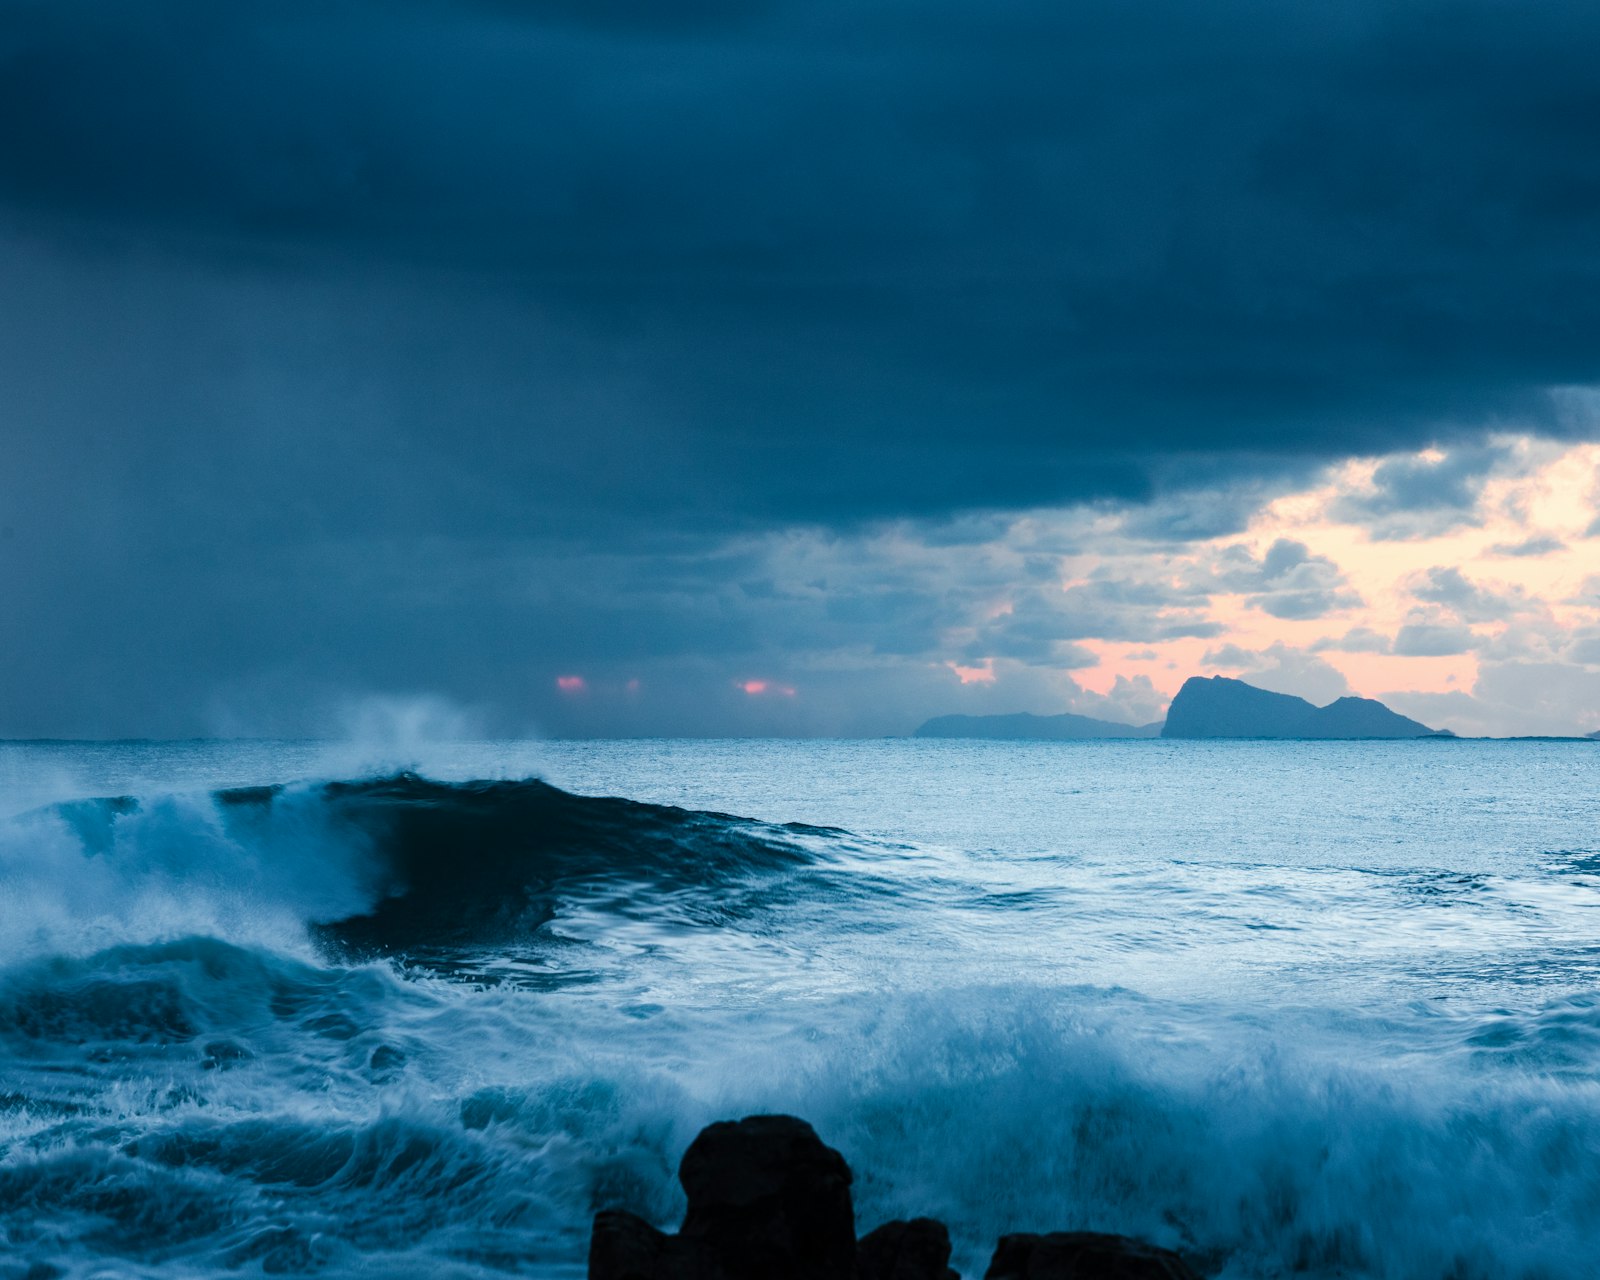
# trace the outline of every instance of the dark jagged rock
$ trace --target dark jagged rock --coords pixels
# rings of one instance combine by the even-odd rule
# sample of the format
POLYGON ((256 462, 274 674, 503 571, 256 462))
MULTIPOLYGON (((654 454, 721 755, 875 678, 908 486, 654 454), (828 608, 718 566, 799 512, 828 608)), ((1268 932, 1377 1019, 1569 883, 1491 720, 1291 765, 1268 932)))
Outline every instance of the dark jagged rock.
POLYGON ((856 1259, 858 1280, 960 1280, 956 1273, 948 1267, 951 1245, 947 1228, 941 1223, 925 1217, 907 1221, 897 1220, 886 1223, 860 1239, 857 1245, 856 1259))
MULTIPOLYGON (((949 1266, 952 1245, 945 1225, 927 1218, 887 1222, 856 1242, 849 1166, 806 1122, 790 1116, 766 1115, 713 1124, 700 1133, 683 1157, 678 1174, 689 1201, 681 1232, 670 1236, 632 1213, 604 1210, 595 1216, 589 1256, 589 1280, 961 1280, 949 1266)), ((1123 1236, 1078 1232, 1002 1237, 985 1280, 1199 1280, 1179 1255, 1123 1236)))
POLYGON ((631 1214, 614 1211, 596 1215, 588 1269, 591 1280, 855 1280, 856 1248, 849 1167, 838 1152, 826 1146, 807 1122, 789 1116, 754 1116, 708 1126, 692 1143, 680 1164, 679 1177, 688 1198, 688 1211, 678 1236, 668 1236, 631 1214))
POLYGON ((704 1242, 730 1276, 791 1280, 852 1280, 855 1242, 850 1170, 840 1153, 826 1146, 807 1122, 790 1116, 752 1116, 739 1121, 715 1123, 701 1132, 684 1156, 678 1173, 690 1203, 679 1235, 704 1242))
POLYGON ((700 1245, 662 1232, 631 1213, 614 1210, 598 1212, 593 1225, 587 1271, 592 1280, 723 1280, 722 1274, 700 1245))
POLYGON ((1062 1232, 1046 1234, 1018 1234, 1001 1237, 984 1280, 1199 1280, 1198 1276, 1177 1254, 1127 1237, 1089 1232, 1062 1232))

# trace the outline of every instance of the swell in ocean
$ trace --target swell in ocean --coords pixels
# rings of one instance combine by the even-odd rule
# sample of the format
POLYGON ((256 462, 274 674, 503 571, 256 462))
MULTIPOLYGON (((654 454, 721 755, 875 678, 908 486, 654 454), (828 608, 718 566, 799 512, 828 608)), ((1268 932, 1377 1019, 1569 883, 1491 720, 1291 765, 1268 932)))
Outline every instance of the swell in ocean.
POLYGON ((680 1211, 676 1158, 704 1122, 769 1109, 804 1115, 856 1168, 859 1226, 924 1213, 949 1222, 963 1273, 980 1273, 989 1246, 1005 1230, 1090 1228, 1144 1235, 1225 1276, 1367 1276, 1398 1280, 1550 1279, 1586 1273, 1600 1233, 1600 1002, 1579 991, 1508 1008, 1260 1002, 1250 990, 1175 1000, 1023 966, 1000 937, 1071 947, 1029 896, 965 878, 952 853, 660 805, 576 796, 540 782, 445 783, 400 777, 72 802, 13 818, 0 833, 5 900, 0 907, 0 1263, 23 1274, 184 1276, 259 1272, 439 1276, 578 1273, 594 1209, 619 1205, 667 1223, 680 1211))
POLYGON ((617 799, 576 796, 537 780, 447 783, 403 774, 366 780, 235 788, 199 795, 99 798, 56 804, 13 820, 2 844, 14 897, 6 907, 4 941, 9 953, 82 947, 84 942, 170 936, 185 926, 233 939, 316 942, 320 954, 414 956, 429 948, 462 953, 535 941, 563 903, 610 893, 615 909, 650 911, 677 903, 689 910, 760 878, 805 865, 817 855, 799 842, 830 833, 794 824, 781 828, 725 815, 617 799))

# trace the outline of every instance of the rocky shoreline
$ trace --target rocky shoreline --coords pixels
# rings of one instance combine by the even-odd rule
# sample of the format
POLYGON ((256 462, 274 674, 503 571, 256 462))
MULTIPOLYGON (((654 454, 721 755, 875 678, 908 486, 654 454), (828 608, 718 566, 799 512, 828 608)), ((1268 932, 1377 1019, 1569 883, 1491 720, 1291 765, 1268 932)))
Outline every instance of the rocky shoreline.
MULTIPOLYGON (((708 1125, 687 1149, 678 1173, 688 1199, 688 1211, 677 1234, 666 1234, 628 1211, 606 1210, 595 1215, 588 1268, 589 1280, 960 1280, 949 1267, 951 1244, 946 1226, 929 1218, 889 1221, 857 1240, 851 1194, 852 1173, 841 1154, 825 1145, 807 1122, 791 1116, 761 1115, 708 1125)), ((1003 1236, 997 1244, 984 1280, 1199 1280, 1195 1271, 1176 1253, 1119 1235, 1074 1231, 1003 1236)))

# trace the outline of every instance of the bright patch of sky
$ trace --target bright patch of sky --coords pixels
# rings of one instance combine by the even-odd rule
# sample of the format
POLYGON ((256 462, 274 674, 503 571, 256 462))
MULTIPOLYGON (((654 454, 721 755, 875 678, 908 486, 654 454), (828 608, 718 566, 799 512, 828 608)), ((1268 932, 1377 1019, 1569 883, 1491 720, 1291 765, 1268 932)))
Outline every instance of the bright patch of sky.
POLYGON ((1015 517, 887 526, 853 538, 794 531, 747 549, 762 565, 756 593, 797 642, 789 677, 803 698, 808 686, 832 686, 849 670, 923 669, 931 676, 918 699, 932 710, 1078 712, 1141 723, 1157 719, 1185 677, 1222 673, 1323 703, 1346 694, 1375 697, 1428 723, 1466 734, 1575 733, 1600 727, 1600 444, 1568 445, 1508 434, 1472 447, 1347 460, 1306 486, 1264 497, 1232 533, 1193 539, 1175 537, 1191 508, 1220 501, 1215 493, 1168 499, 1165 506, 1034 511, 1015 517), (943 705, 926 704, 940 680, 947 686, 943 705))

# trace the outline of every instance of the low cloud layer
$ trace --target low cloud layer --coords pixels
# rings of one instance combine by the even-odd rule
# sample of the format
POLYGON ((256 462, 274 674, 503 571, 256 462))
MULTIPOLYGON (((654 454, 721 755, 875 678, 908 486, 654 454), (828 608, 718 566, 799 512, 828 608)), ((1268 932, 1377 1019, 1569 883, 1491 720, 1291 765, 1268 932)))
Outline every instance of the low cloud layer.
MULTIPOLYGON (((1600 451, 1506 440, 1521 468, 1478 496, 1463 528, 1417 540, 1378 539, 1336 515, 1372 464, 1354 464, 1261 504, 1239 534, 1159 543, 1147 538, 1146 508, 1075 507, 952 521, 892 521, 846 532, 808 528, 665 540, 653 547, 484 539, 348 538, 242 566, 199 547, 158 575, 175 596, 145 590, 158 569, 108 565, 92 583, 95 609, 70 630, 50 630, 61 609, 54 582, 8 553, 12 608, 0 620, 0 636, 14 655, 11 732, 324 733, 342 729, 352 697, 436 692, 473 711, 473 732, 588 734, 902 734, 935 713, 1072 710, 1140 724, 1156 719, 1187 675, 1224 673, 1323 702, 1348 693, 1382 697, 1419 718, 1464 732, 1576 732, 1600 726, 1587 672, 1600 671, 1600 580, 1587 573, 1596 543, 1578 535, 1582 488, 1600 469, 1600 451), (1561 548, 1539 556, 1503 557, 1495 547, 1530 519, 1561 548), (1516 673, 1550 673, 1560 697, 1537 692, 1516 673)), ((8 552, 27 547, 26 533, 0 544, 8 552)))

